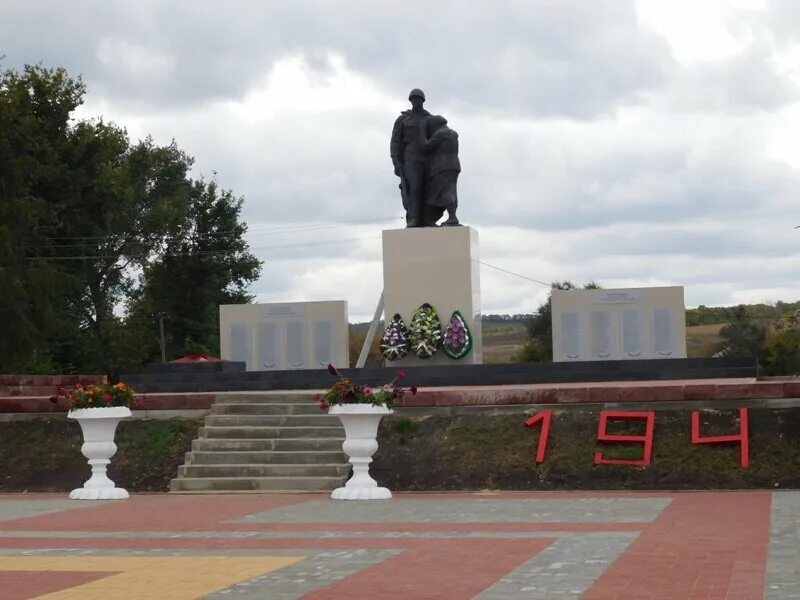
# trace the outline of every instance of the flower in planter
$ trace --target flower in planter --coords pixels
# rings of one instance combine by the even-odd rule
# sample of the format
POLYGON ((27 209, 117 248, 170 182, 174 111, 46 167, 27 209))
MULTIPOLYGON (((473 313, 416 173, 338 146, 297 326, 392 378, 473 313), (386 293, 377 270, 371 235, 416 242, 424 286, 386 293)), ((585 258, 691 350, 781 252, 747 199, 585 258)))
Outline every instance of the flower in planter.
POLYGON ((411 330, 410 341, 412 351, 420 358, 425 359, 429 358, 435 354, 439 346, 442 337, 440 320, 434 308, 429 303, 425 303, 418 308, 413 317, 411 323, 411 330))
POLYGON ((332 406, 346 404, 366 404, 388 408, 392 408, 396 400, 402 397, 408 391, 415 395, 417 390, 414 386, 407 390, 400 386, 399 382, 406 374, 398 370, 394 379, 385 385, 378 387, 370 387, 362 386, 341 375, 336 368, 329 364, 328 371, 338 379, 325 393, 318 394, 314 397, 319 403, 321 410, 326 411, 332 406))
POLYGON ((65 400, 68 404, 70 410, 90 408, 121 407, 131 407, 134 397, 134 389, 124 383, 110 384, 105 382, 97 385, 86 385, 80 384, 67 388, 60 388, 56 394, 50 398, 51 402, 56 403, 60 400, 65 400))
POLYGON ((408 338, 409 332, 407 327, 399 314, 395 314, 389 323, 382 338, 381 345, 381 351, 383 355, 387 360, 392 361, 400 359, 406 356, 410 348, 410 343, 408 338))
POLYGON ((466 322, 460 312, 456 310, 453 312, 447 327, 444 333, 442 346, 445 354, 449 357, 455 359, 460 359, 467 355, 472 347, 472 337, 466 322))

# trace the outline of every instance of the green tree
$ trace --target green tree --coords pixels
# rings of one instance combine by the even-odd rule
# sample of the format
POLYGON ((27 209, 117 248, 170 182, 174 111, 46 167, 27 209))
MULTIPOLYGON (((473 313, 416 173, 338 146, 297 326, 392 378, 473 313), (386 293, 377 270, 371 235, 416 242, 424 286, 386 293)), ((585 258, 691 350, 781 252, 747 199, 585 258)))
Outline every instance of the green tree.
POLYGON ((71 79, 64 70, 29 66, 20 72, 9 70, 0 76, 0 287, 0 314, 5 326, 0 341, 0 372, 21 370, 107 372, 137 368, 153 356, 153 315, 166 315, 180 343, 201 347, 216 347, 216 303, 248 301, 246 286, 258 276, 260 264, 248 251, 240 216, 241 200, 217 189, 215 184, 189 178, 192 160, 173 143, 158 147, 150 138, 132 144, 124 129, 101 119, 70 121, 74 109, 81 104, 85 89, 80 79, 71 79))
POLYGON ((800 327, 795 326, 784 329, 771 336, 762 353, 761 365, 763 369, 763 374, 769 376, 777 376, 800 375, 800 327))
MULTIPOLYGON (((552 290, 568 290, 579 289, 571 280, 551 283, 551 290, 545 302, 540 305, 535 312, 526 322, 526 326, 528 338, 518 356, 519 362, 549 362, 553 360, 552 336, 552 290)), ((600 285, 594 282, 589 282, 583 286, 583 289, 600 289, 600 285)))
MULTIPOLYGON (((245 288, 260 275, 261 262, 250 253, 244 237, 247 227, 240 219, 240 215, 243 199, 234 197, 228 189, 220 191, 216 182, 192 181, 188 208, 174 234, 167 239, 162 260, 145 267, 142 290, 132 304, 132 319, 149 327, 163 317, 168 341, 167 348, 169 357, 195 353, 219 354, 219 304, 248 303, 251 299, 245 288)), ((149 337, 151 350, 154 337, 149 337)))
POLYGON ((41 259, 47 256, 50 243, 42 227, 53 223, 57 215, 54 199, 60 192, 60 184, 70 175, 63 156, 68 143, 70 114, 81 104, 84 88, 80 79, 72 80, 63 69, 47 69, 36 66, 28 66, 22 71, 7 70, 0 75, 0 290, 0 320, 3 324, 3 332, 0 336, 0 372, 24 369, 28 362, 33 360, 40 366, 50 364, 49 353, 35 350, 43 345, 58 322, 56 299, 66 283, 54 264, 41 259))
POLYGON ((720 335, 723 339, 721 353, 727 357, 749 359, 755 360, 762 353, 767 337, 767 329, 762 320, 757 318, 747 306, 740 305, 730 309, 728 315, 728 324, 720 330, 720 335))
POLYGON ((68 157, 72 175, 61 197, 58 225, 54 230, 53 258, 74 284, 62 295, 67 304, 63 313, 70 315, 74 327, 61 327, 60 363, 66 359, 65 352, 78 361, 84 370, 107 372, 116 368, 127 352, 121 341, 127 334, 119 330, 125 325, 115 311, 131 296, 135 283, 134 273, 162 257, 167 238, 180 224, 188 208, 191 184, 186 178, 192 161, 173 144, 157 148, 150 139, 131 145, 125 131, 114 125, 99 121, 79 122, 71 133, 68 157))

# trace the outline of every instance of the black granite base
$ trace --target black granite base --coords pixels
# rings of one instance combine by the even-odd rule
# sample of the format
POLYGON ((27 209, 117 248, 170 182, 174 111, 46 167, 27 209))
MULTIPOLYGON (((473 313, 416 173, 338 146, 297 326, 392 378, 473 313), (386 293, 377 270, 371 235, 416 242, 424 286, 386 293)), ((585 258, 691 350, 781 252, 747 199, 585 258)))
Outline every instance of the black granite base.
MULTIPOLYGON (((455 365, 403 368, 406 373, 403 384, 424 387, 465 386, 490 386, 543 383, 568 383, 611 381, 633 381, 756 377, 755 365, 746 360, 719 358, 693 358, 629 361, 603 361, 564 363, 532 363, 489 365, 455 365)), ((139 392, 147 393, 321 389, 328 388, 335 379, 325 370, 244 371, 242 363, 206 363, 201 367, 197 365, 164 365, 147 373, 122 375, 122 379, 139 392), (211 365, 233 365, 226 368, 211 365)), ((357 382, 372 385, 388 383, 395 375, 397 368, 341 369, 342 373, 357 382)))

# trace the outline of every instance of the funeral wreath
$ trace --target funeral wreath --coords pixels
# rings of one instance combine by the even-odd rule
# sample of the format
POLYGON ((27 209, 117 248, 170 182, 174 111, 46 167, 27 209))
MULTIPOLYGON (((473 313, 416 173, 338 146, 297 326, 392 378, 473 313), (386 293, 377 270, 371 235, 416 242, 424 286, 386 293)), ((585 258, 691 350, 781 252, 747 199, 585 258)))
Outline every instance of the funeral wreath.
POLYGON ((421 359, 426 359, 431 357, 436 353, 441 342, 442 334, 440 321, 436 311, 429 303, 425 303, 417 309, 412 319, 410 327, 411 330, 410 341, 412 351, 421 359))

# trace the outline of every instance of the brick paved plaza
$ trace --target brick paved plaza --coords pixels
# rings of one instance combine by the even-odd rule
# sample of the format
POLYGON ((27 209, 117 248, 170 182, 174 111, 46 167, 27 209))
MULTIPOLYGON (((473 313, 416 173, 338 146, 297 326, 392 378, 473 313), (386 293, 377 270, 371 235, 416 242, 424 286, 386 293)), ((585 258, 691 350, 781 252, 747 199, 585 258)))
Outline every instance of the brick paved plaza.
POLYGON ((234 598, 244 599, 462 599, 570 598, 603 599, 800 599, 800 492, 700 492, 696 493, 496 493, 398 494, 388 502, 333 502, 323 495, 138 495, 126 501, 100 503, 71 501, 59 495, 0 496, 0 599, 46 598, 54 600, 234 598))

